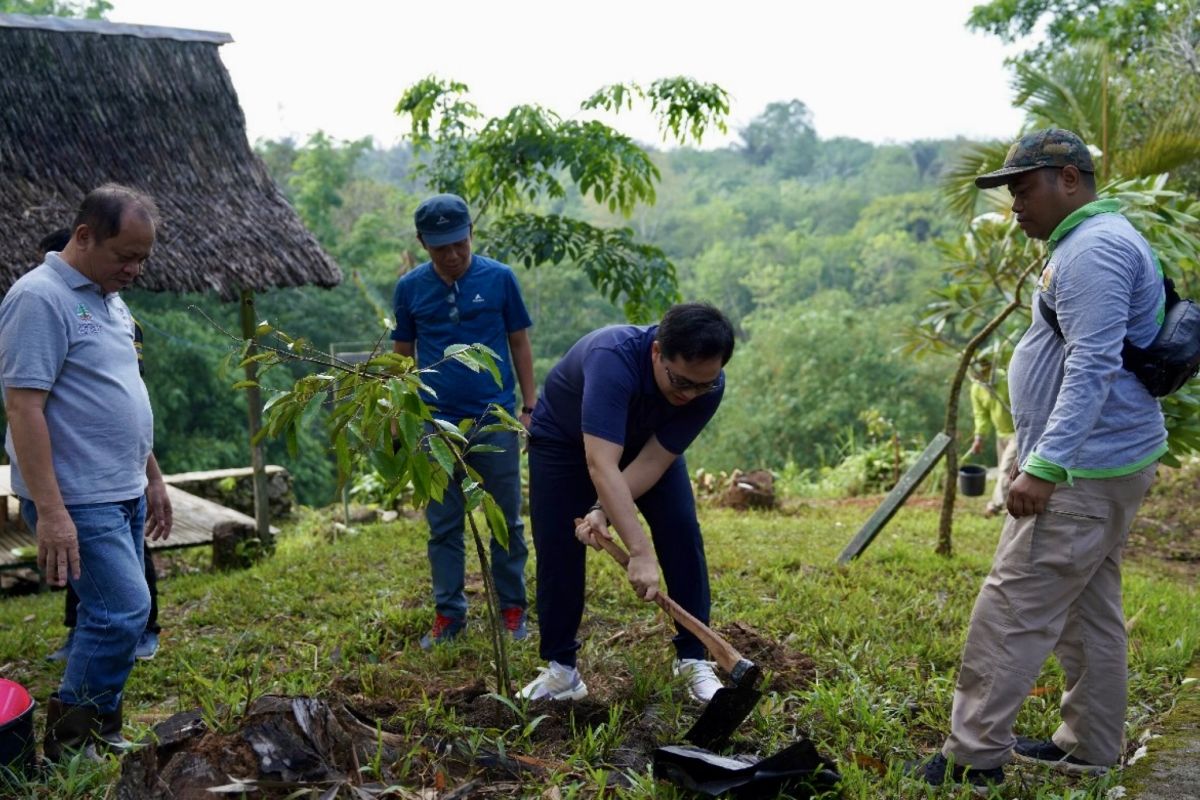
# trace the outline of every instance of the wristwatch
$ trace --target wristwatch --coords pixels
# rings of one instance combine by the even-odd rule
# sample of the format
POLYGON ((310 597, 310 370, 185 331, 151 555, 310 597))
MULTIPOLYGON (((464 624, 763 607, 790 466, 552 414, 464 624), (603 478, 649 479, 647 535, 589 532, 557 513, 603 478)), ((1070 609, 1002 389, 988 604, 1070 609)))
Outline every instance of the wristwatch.
POLYGON ((521 406, 521 414, 532 414, 535 408, 528 406, 521 406))

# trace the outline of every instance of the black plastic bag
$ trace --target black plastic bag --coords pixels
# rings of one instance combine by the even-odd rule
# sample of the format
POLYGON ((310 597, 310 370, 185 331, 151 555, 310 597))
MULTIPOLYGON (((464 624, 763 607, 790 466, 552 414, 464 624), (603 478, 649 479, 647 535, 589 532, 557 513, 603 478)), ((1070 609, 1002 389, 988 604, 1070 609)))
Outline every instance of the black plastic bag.
POLYGON ((743 800, 774 797, 783 792, 802 800, 835 790, 841 777, 834 763, 820 755, 810 741, 802 739, 772 756, 758 760, 752 756, 724 756, 693 746, 666 746, 654 750, 652 761, 654 775, 689 790, 710 796, 726 795, 743 800))

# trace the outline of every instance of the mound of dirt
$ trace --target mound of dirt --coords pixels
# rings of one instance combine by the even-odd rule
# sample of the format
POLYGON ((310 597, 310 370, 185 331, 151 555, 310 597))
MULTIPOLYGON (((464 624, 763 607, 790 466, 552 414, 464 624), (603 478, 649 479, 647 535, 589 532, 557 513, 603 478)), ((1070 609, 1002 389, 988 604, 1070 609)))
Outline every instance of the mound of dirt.
POLYGON ((717 506, 739 510, 756 509, 772 509, 776 507, 777 500, 774 488, 774 475, 766 470, 756 470, 746 473, 735 469, 727 483, 716 499, 717 506))
POLYGON ((765 688, 769 691, 785 692, 805 688, 817 675, 816 662, 809 656, 794 650, 781 643, 772 640, 753 628, 743 623, 735 622, 720 629, 721 635, 746 658, 772 674, 765 688))

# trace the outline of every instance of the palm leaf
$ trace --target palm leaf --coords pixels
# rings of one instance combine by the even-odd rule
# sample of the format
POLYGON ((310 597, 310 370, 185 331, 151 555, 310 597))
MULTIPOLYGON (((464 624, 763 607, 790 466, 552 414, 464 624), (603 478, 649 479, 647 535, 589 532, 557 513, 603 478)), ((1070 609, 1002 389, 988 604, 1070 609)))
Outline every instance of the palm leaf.
POLYGON ((1117 82, 1110 78, 1109 55, 1104 43, 1090 42, 1052 60, 1044 67, 1021 63, 1016 65, 1013 87, 1016 94, 1014 104, 1023 108, 1029 116, 1032 128, 1054 126, 1073 130, 1086 141, 1098 147, 1108 141, 1111 150, 1119 139, 1123 120, 1122 110, 1124 93, 1117 82))
POLYGON ((1005 211, 1009 204, 1002 190, 980 190, 973 183, 977 176, 999 169, 1003 165, 1010 143, 996 141, 985 143, 974 143, 964 148, 942 173, 940 184, 942 200, 950 212, 966 222, 975 217, 982 203, 987 211, 1005 211))
POLYGON ((1134 176, 1145 176, 1169 172, 1189 163, 1200 160, 1200 108, 1194 103, 1180 105, 1171 113, 1155 122, 1144 141, 1138 147, 1128 149, 1116 154, 1119 166, 1119 174, 1134 176))

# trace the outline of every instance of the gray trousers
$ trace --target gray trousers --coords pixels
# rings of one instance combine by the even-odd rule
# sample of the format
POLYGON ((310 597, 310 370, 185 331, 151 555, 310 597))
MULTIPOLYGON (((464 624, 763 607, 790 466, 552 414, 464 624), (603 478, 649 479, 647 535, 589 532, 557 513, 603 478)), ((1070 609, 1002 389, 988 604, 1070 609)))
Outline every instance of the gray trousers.
POLYGON ((953 701, 950 735, 941 752, 958 763, 985 770, 1007 763, 1014 743, 1013 724, 1023 702, 1033 688, 1047 657, 1053 652, 1064 669, 1066 682, 1061 703, 1062 722, 1052 739, 1063 750, 1091 764, 1114 765, 1121 759, 1127 698, 1127 645, 1122 606, 1120 564, 1132 520, 1154 477, 1156 464, 1135 473, 1111 479, 1076 479, 1073 487, 1061 483, 1052 494, 1046 511, 1036 516, 1006 519, 992 567, 974 606, 953 701))

